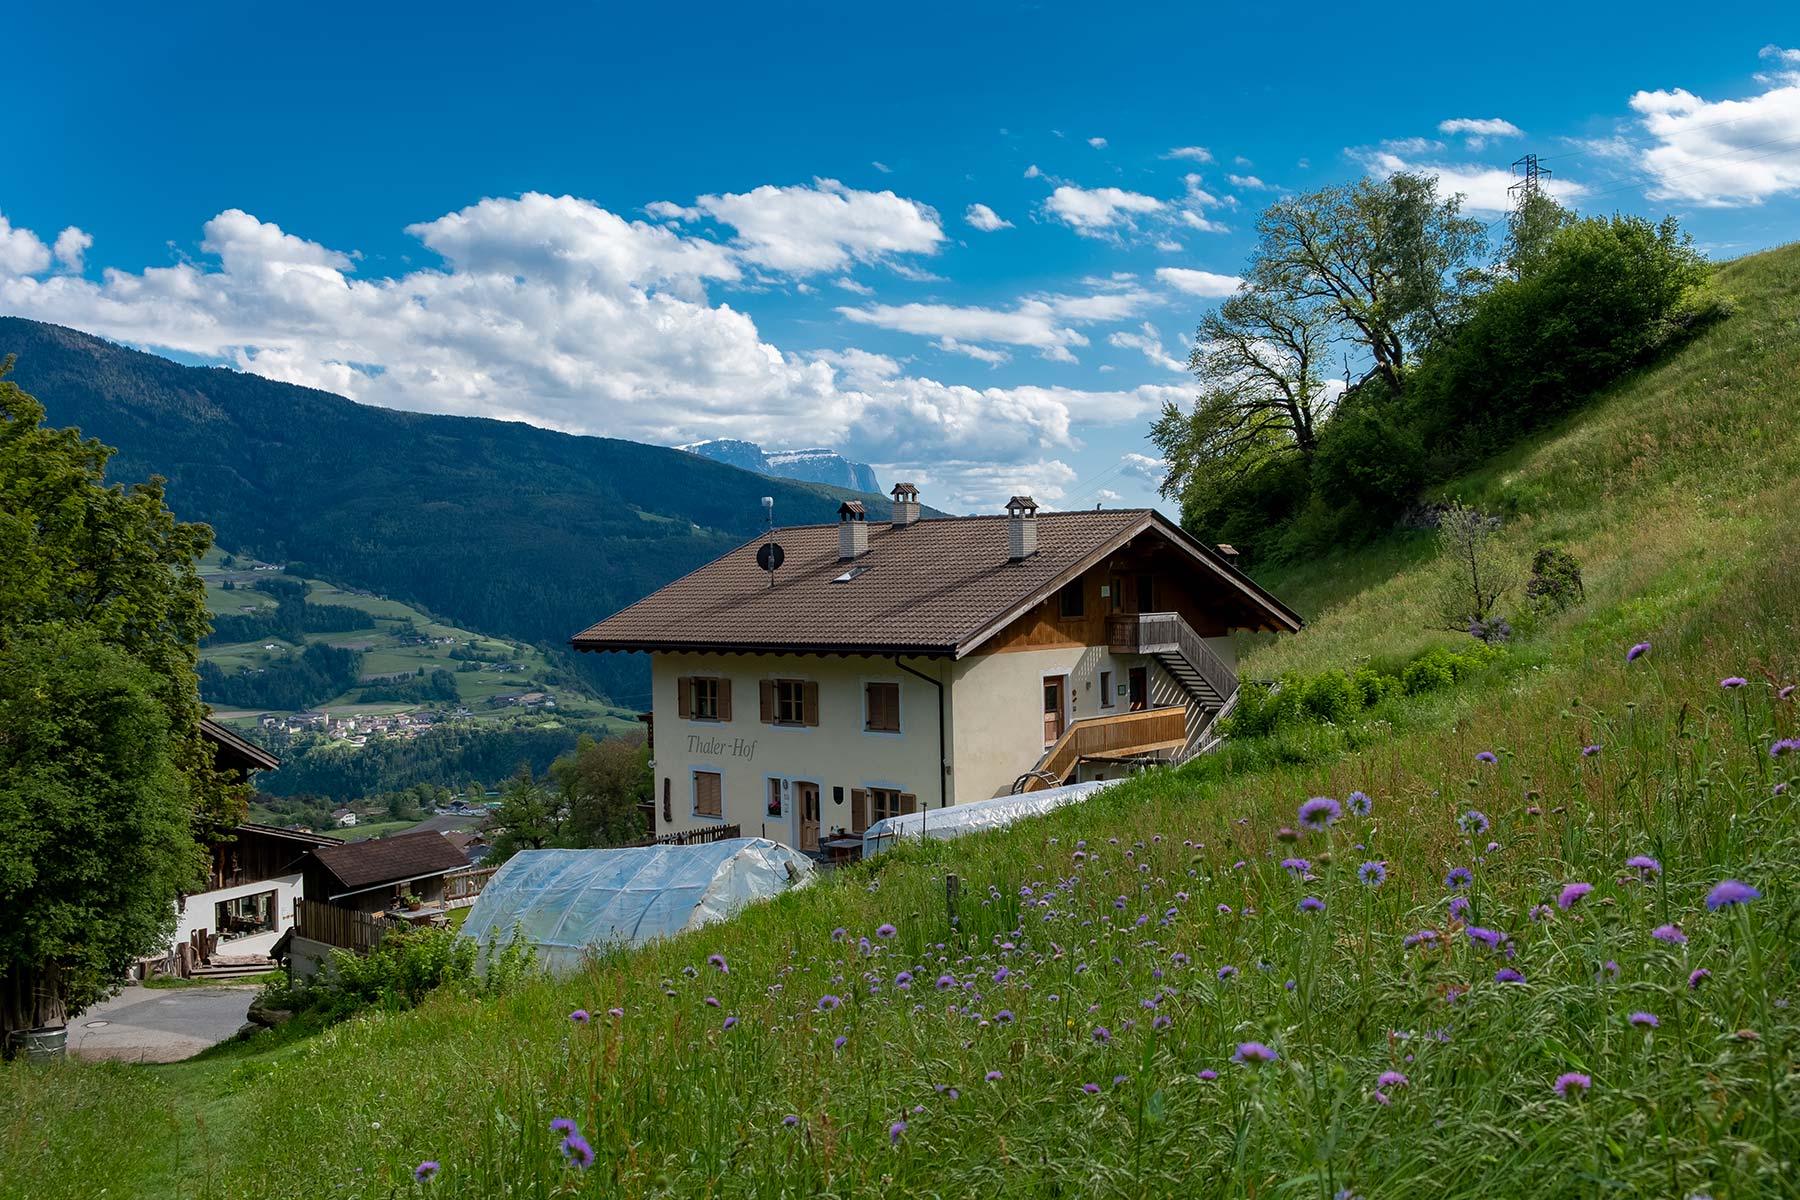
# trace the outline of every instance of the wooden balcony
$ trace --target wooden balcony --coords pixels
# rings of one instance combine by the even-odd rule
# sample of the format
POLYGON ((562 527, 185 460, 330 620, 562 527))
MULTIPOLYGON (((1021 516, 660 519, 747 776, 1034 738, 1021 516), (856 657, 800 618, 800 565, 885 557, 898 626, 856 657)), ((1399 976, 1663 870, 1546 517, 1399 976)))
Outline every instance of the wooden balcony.
POLYGON ((1237 674, 1178 613, 1114 613, 1108 617, 1108 637, 1110 648, 1116 653, 1139 654, 1156 658, 1195 700, 1212 709, 1222 708, 1237 691, 1237 674))
POLYGON ((1083 759, 1122 759, 1180 749, 1186 742, 1186 708, 1180 705, 1090 718, 1074 722, 1047 751, 1032 773, 1022 776, 1014 791, 1025 792, 1041 790, 1064 783, 1083 759))

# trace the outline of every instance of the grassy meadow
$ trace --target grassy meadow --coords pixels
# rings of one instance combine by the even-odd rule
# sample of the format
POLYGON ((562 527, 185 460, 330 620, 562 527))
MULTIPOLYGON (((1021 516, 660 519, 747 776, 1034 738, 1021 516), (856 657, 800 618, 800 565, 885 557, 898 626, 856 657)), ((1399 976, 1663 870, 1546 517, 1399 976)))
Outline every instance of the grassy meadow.
MULTIPOLYGON (((77 1064, 0 1071, 0 1197, 874 1196, 1741 1197, 1800 1194, 1800 1082, 1795 1079, 1800 780, 1795 681, 1800 678, 1800 541, 1794 537, 1800 442, 1788 405, 1800 384, 1800 254, 1788 249, 1725 265, 1718 280, 1738 309, 1678 354, 1454 488, 1464 499, 1507 514, 1513 552, 1559 543, 1584 565, 1586 602, 1532 623, 1498 662, 1451 690, 1379 704, 1352 726, 1305 726, 1237 743, 1180 770, 1148 774, 1055 815, 958 842, 907 846, 714 927, 480 1003, 443 995, 408 1014, 363 1016, 312 1037, 270 1035, 167 1068, 77 1064), (1301 821, 1316 796, 1330 820, 1301 821)), ((1253 649, 1243 673, 1263 677, 1403 654, 1434 638, 1424 616, 1429 546, 1408 535, 1273 579, 1313 620, 1300 636, 1253 649)))

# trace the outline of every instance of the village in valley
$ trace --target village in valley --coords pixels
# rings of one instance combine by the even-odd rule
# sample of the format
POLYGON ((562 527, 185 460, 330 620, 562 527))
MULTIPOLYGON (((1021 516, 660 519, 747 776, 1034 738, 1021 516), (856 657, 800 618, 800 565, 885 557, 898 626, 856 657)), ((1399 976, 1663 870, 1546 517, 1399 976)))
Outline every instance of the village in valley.
POLYGON ((15 21, 16 174, 0 181, 0 1200, 797 1197, 1744 1198, 1792 1194, 1800 1159, 1800 555, 1800 48, 1780 44, 1782 13, 1562 12, 1558 35, 1522 58, 1458 15, 1396 20, 1362 72, 1270 72, 1301 43, 1368 48, 1363 14, 969 9, 774 13, 350 8, 327 2, 274 28, 269 13, 35 9, 15 21), (1428 90, 1385 79, 1410 61, 1445 69, 1428 90))

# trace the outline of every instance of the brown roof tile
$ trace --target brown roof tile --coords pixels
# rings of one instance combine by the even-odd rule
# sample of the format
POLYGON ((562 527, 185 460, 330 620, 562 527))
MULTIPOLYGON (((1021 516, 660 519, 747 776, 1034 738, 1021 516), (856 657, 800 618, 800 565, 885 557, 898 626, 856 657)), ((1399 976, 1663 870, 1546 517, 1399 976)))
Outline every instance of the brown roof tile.
POLYGON ((358 889, 467 868, 470 864, 466 855, 437 831, 427 831, 317 848, 313 852, 316 859, 347 889, 358 889))
POLYGON ((747 543, 573 637, 571 645, 584 650, 715 650, 750 649, 952 656, 966 653, 1010 619, 1133 537, 1150 530, 1189 551, 1197 567, 1215 572, 1236 606, 1247 609, 1243 626, 1298 629, 1298 617, 1213 552, 1193 541, 1154 510, 1086 510, 1038 514, 1037 553, 1020 562, 1008 561, 1008 517, 929 518, 903 528, 870 522, 867 553, 850 562, 839 562, 837 524, 783 528, 774 535, 787 555, 773 587, 754 559, 762 537, 747 543))

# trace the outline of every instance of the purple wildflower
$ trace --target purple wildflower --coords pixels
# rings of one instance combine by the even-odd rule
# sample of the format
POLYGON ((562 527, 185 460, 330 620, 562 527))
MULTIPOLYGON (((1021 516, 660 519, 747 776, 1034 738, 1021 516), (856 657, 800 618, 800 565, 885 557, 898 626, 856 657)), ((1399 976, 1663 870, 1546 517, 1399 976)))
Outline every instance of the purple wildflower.
POLYGON ((1665 924, 1655 928, 1651 932, 1651 936, 1656 939, 1674 945, 1681 945, 1686 944, 1688 940, 1686 936, 1678 926, 1671 924, 1665 924))
POLYGON ((570 1133, 561 1144, 561 1150, 568 1163, 584 1171, 592 1166, 595 1158, 594 1151, 586 1140, 576 1133, 570 1133))
POLYGON ((894 925, 887 923, 882 923, 876 930, 876 936, 884 940, 893 938, 898 931, 894 925))
POLYGON ((721 1006, 720 1002, 716 997, 708 996, 704 998, 704 1002, 707 1006, 717 1008, 721 1006))
POLYGON ((1711 977, 1711 971, 1702 967, 1691 972, 1688 978, 1688 985, 1691 990, 1698 989, 1700 984, 1711 977))
POLYGON ((1625 865, 1638 870, 1645 875, 1660 874, 1662 869, 1659 861, 1647 855, 1639 854, 1627 859, 1625 865))
POLYGON ((1302 899, 1297 906, 1298 911, 1316 912, 1325 910, 1325 903, 1317 897, 1309 896, 1302 899))
POLYGON ((1478 810, 1471 809, 1464 813, 1458 820, 1458 824, 1464 833, 1471 836, 1483 834, 1490 828, 1490 822, 1488 817, 1478 810))
POLYGON ((1503 968, 1495 973, 1494 980, 1498 983, 1525 983, 1525 977, 1519 972, 1511 968, 1503 968))
POLYGON ((722 954, 715 953, 708 956, 707 962, 722 973, 728 973, 728 966, 726 960, 722 954))
POLYGON ((819 1011, 826 1012, 834 1010, 842 1004, 840 997, 830 994, 824 994, 816 1004, 819 1011))
POLYGON ((793 1128, 798 1126, 800 1122, 799 1116, 793 1114, 788 1114, 782 1118, 782 1126, 789 1128, 793 1128))
POLYGON ((553 1133, 570 1134, 577 1132, 577 1126, 573 1119, 560 1117, 552 1120, 549 1127, 553 1133))
POLYGON ((1753 887, 1738 881, 1727 879, 1715 885, 1709 893, 1705 902, 1709 911, 1716 911, 1729 906, 1748 903, 1761 897, 1761 893, 1753 887))
POLYGON ((847 1035, 839 1035, 833 1039, 833 1045, 834 1049, 842 1049, 847 1042, 847 1035))
POLYGON ((889 1130, 890 1144, 898 1144, 901 1137, 906 1131, 908 1127, 906 1121, 896 1121, 891 1125, 889 1130))
POLYGON ((1238 973, 1238 969, 1234 966, 1230 965, 1226 965, 1219 968, 1217 972, 1217 978, 1221 981, 1226 981, 1235 977, 1238 973))
POLYGON ((1210 1069, 1204 1069, 1197 1073, 1197 1078, 1203 1081, 1215 1081, 1218 1077, 1218 1073, 1210 1069))
POLYGON ((1771 744, 1769 751, 1771 758, 1780 758, 1792 753, 1800 752, 1800 739, 1790 738, 1778 740, 1771 744))
POLYGON ((1298 818, 1303 825, 1314 831, 1324 831, 1342 816, 1342 808, 1336 800, 1326 797, 1314 797, 1301 804, 1298 811, 1298 818))
POLYGON ((913 978, 912 972, 902 971, 896 975, 894 982, 896 987, 903 989, 909 988, 913 978))
POLYGON ((1239 1044, 1232 1060, 1243 1064, 1262 1063, 1277 1061, 1277 1053, 1264 1044, 1256 1041, 1248 1041, 1239 1044))
POLYGON ((945 991, 955 986, 955 980, 950 974, 943 974, 937 980, 935 985, 938 991, 945 991))
POLYGON ((1615 960, 1608 959, 1603 962, 1597 973, 1597 977, 1602 978, 1610 977, 1616 978, 1622 973, 1619 963, 1615 960))
POLYGON ((1372 887, 1380 887, 1386 880, 1386 869, 1383 863, 1378 861, 1369 861, 1363 863, 1358 869, 1358 878, 1366 885, 1372 887))
POLYGON ((1646 641, 1635 644, 1627 652, 1626 660, 1628 663, 1634 661, 1644 654, 1649 652, 1652 644, 1646 641))
POLYGON ((1572 1088, 1579 1094, 1586 1091, 1592 1087, 1592 1081, 1589 1075, 1577 1072, 1568 1072, 1558 1076, 1554 1084, 1554 1089, 1559 1096, 1567 1097, 1572 1088))
POLYGON ((1720 686, 1722 689, 1731 690, 1747 686, 1748 682, 1746 678, 1735 676, 1731 676, 1720 680, 1720 686))
POLYGON ((1459 867, 1449 871, 1444 880, 1445 886, 1452 889, 1465 888, 1470 886, 1472 882, 1472 874, 1467 868, 1459 867))
POLYGON ((1785 701, 1792 696, 1796 689, 1796 684, 1788 684, 1780 688, 1777 693, 1778 699, 1785 701))
POLYGON ((1283 860, 1280 865, 1294 875, 1302 875, 1310 870, 1310 862, 1303 858, 1291 857, 1283 860))
POLYGON ((427 1160, 418 1164, 414 1170, 415 1180, 421 1183, 427 1182, 435 1176, 441 1168, 440 1163, 433 1160, 427 1160))
POLYGON ((831 940, 835 942, 843 942, 847 936, 847 930, 842 927, 837 927, 830 934, 831 940))
POLYGON ((733 1028, 739 1023, 739 1018, 734 1015, 728 1015, 723 1022, 722 1029, 729 1030, 733 1028))
POLYGON ((1359 790, 1351 792, 1347 799, 1348 808, 1355 815, 1360 817, 1369 815, 1372 810, 1372 799, 1365 793, 1359 790))
POLYGON ((1492 765, 1497 763, 1497 756, 1491 751, 1485 750, 1475 754, 1475 761, 1492 765))
POLYGON ((1584 882, 1572 882, 1563 887, 1557 899, 1557 906, 1564 911, 1568 911, 1573 905, 1592 891, 1592 885, 1584 882))
POLYGON ((1409 1086, 1409 1080, 1405 1075, 1397 1071, 1390 1070, 1382 1073, 1378 1078, 1378 1086, 1384 1088, 1409 1086))
POLYGON ((1095 1041, 1103 1044, 1109 1042, 1111 1037, 1110 1030, 1103 1026, 1096 1026, 1092 1032, 1092 1036, 1095 1041))
POLYGON ((987 1082, 1000 1082, 1003 1078, 1002 1072, 997 1070, 989 1070, 984 1077, 987 1082))
POLYGON ((609 1015, 614 1018, 622 1018, 624 1014, 624 1010, 620 1007, 612 1007, 607 1010, 609 1015))
POLYGON ((1655 1015, 1645 1011, 1639 1011, 1631 1013, 1628 1019, 1629 1023, 1635 1026, 1645 1028, 1656 1028, 1661 1024, 1655 1015))
POLYGON ((1097 1094, 1102 1090, 1098 1084, 1090 1082, 1082 1084, 1082 1091, 1089 1095, 1097 1094))
POLYGON ((580 1024, 587 1024, 590 1020, 590 1014, 584 1009, 577 1009, 569 1014, 569 1019, 573 1022, 580 1024))
POLYGON ((1591 757, 1600 753, 1602 749, 1601 744, 1592 744, 1582 748, 1581 753, 1583 757, 1591 757))
POLYGON ((1172 1018, 1166 1015, 1158 1015, 1152 1022, 1153 1029, 1159 1031, 1169 1028, 1172 1024, 1172 1018))
POLYGON ((1407 935, 1403 940, 1403 947, 1410 948, 1418 945, 1436 943, 1439 934, 1434 930, 1423 930, 1407 935))

